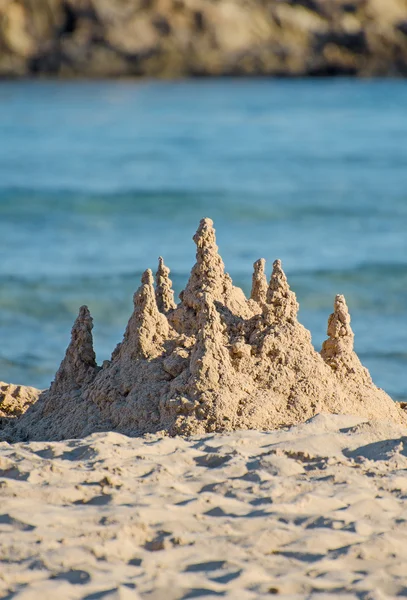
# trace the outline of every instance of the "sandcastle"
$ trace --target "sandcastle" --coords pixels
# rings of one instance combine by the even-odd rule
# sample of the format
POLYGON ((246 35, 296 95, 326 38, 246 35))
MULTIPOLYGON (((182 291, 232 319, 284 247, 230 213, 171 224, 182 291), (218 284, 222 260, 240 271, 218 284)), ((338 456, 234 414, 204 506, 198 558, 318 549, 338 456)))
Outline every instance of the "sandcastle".
POLYGON ((234 287, 219 254, 212 220, 203 218, 194 237, 197 248, 197 260, 177 306, 168 269, 160 257, 155 285, 151 270, 145 271, 139 288, 134 295, 134 308, 121 343, 114 350, 111 359, 98 366, 93 348, 92 318, 87 307, 81 308, 72 330, 72 339, 52 385, 25 414, 6 427, 5 436, 11 439, 53 440, 84 436, 96 431, 111 430, 131 435, 162 431, 172 435, 188 435, 239 429, 274 429, 302 422, 320 412, 346 413, 407 424, 407 417, 403 409, 373 383, 367 370, 363 367, 353 349, 353 336, 348 309, 343 296, 338 295, 328 325, 328 338, 319 354, 313 347, 310 333, 297 321, 298 303, 289 286, 280 261, 275 260, 270 280, 266 279, 264 259, 259 259, 254 265, 251 296, 248 300, 241 289, 234 287))

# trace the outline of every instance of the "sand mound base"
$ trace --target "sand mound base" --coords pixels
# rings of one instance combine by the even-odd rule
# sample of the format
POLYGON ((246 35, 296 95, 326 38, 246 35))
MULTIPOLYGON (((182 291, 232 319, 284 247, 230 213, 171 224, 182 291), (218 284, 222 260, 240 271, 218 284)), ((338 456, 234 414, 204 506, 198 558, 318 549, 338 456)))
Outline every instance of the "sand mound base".
POLYGON ((270 432, 244 431, 186 438, 151 435, 136 439, 113 433, 98 433, 81 440, 0 444, 1 509, 0 522, 0 597, 18 600, 93 599, 124 600, 149 599, 186 600, 199 597, 255 600, 277 594, 279 598, 370 599, 405 597, 407 586, 407 504, 407 428, 376 422, 363 422, 362 418, 327 414, 287 430, 270 432))
POLYGON ((297 320, 298 305, 295 295, 290 289, 280 261, 275 261, 270 280, 266 280, 264 259, 255 262, 251 298, 247 299, 242 291, 234 286, 219 255, 212 220, 203 218, 194 237, 197 248, 196 262, 185 290, 180 295, 180 303, 176 306, 168 269, 160 257, 155 286, 151 270, 144 273, 140 287, 134 296, 134 309, 122 341, 113 352, 111 360, 98 367, 93 349, 92 320, 87 307, 82 307, 72 330, 72 340, 51 387, 28 412, 4 432, 6 439, 21 440, 62 439, 85 436, 97 431, 109 430, 134 435, 164 431, 170 434, 194 435, 207 432, 243 429, 273 429, 302 422, 322 411, 360 415, 365 417, 407 424, 406 413, 374 384, 353 350, 353 337, 348 309, 344 297, 337 295, 328 326, 328 338, 319 354, 313 347, 310 334, 297 320))

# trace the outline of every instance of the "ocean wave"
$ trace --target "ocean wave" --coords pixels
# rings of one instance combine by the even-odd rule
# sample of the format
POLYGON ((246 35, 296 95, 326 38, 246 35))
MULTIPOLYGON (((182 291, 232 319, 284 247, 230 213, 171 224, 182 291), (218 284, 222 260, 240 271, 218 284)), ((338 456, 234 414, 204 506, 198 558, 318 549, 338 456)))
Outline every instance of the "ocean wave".
POLYGON ((318 218, 353 219, 358 218, 363 220, 384 217, 391 219, 407 216, 407 209, 405 198, 393 203, 391 214, 385 202, 378 201, 372 202, 372 197, 357 202, 341 193, 327 201, 324 190, 317 190, 321 200, 314 200, 306 194, 302 195, 295 189, 278 189, 276 194, 266 189, 258 191, 252 189, 249 195, 243 191, 211 188, 207 189, 163 188, 154 189, 140 188, 119 189, 101 192, 93 191, 80 191, 73 188, 35 188, 28 186, 0 188, 0 216, 11 219, 18 218, 19 222, 31 219, 38 216, 50 221, 67 214, 72 218, 95 216, 115 216, 125 222, 126 218, 135 214, 140 217, 152 215, 157 223, 167 218, 197 214, 197 218, 201 218, 210 210, 224 219, 226 210, 229 222, 247 220, 253 224, 257 222, 261 224, 266 220, 289 220, 318 218))

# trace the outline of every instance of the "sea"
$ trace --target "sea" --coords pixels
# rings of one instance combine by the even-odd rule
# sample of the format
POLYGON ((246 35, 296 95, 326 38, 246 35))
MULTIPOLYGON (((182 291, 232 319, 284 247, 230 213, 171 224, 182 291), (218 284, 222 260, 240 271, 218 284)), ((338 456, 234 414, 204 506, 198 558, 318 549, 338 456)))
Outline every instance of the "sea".
POLYGON ((253 261, 264 256, 269 274, 274 260, 279 257, 300 303, 299 320, 310 329, 315 347, 320 350, 336 293, 345 294, 351 312, 356 350, 377 384, 398 400, 407 400, 407 80, 302 79, 201 79, 187 81, 1 82, 0 95, 0 380, 43 388, 48 387, 69 343, 71 326, 82 303, 88 305, 94 318, 94 336, 98 362, 108 358, 122 336, 132 309, 132 296, 146 267, 155 271, 160 254, 170 268, 177 295, 184 287, 195 258, 194 233, 202 217, 214 219, 221 256, 235 284, 250 292, 253 261))

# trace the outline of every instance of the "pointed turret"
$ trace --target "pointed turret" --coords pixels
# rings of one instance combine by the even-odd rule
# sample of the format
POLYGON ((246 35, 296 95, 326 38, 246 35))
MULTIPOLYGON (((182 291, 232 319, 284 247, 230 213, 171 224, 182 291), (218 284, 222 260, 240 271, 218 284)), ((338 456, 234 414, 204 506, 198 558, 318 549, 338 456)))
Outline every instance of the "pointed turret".
POLYGON ((207 291, 213 298, 215 302, 219 302, 232 314, 237 317, 250 318, 254 313, 242 290, 233 286, 232 279, 225 271, 223 260, 219 254, 212 219, 205 218, 201 220, 197 231, 193 238, 197 246, 196 261, 185 289, 180 295, 181 302, 175 310, 169 313, 168 319, 176 331, 187 335, 196 334, 197 330, 197 315, 200 310, 204 295, 207 291))
POLYGON ((159 311, 165 314, 177 307, 174 301, 174 293, 172 289, 172 282, 169 277, 170 269, 165 265, 162 257, 159 257, 159 261, 156 276, 156 293, 155 291, 157 306, 159 311))
POLYGON ((141 280, 142 284, 134 295, 133 299, 134 303, 134 311, 127 326, 123 341, 118 348, 113 358, 128 356, 132 358, 150 358, 156 356, 161 352, 164 341, 168 338, 169 330, 169 325, 165 316, 159 312, 155 298, 154 281, 152 271, 149 269, 143 273, 141 280))
POLYGON ((213 296, 215 300, 223 300, 225 290, 227 286, 231 287, 231 281, 229 277, 225 275, 224 264, 218 252, 218 247, 216 243, 215 230, 211 219, 206 218, 201 220, 197 231, 193 238, 197 246, 196 263, 192 270, 191 275, 185 290, 182 292, 181 297, 184 304, 192 308, 199 309, 204 293, 208 292, 213 296))
POLYGON ((65 357, 62 362, 51 386, 51 392, 55 392, 62 393, 81 388, 82 386, 91 382, 95 377, 98 371, 95 353, 93 347, 93 338, 92 334, 93 324, 93 320, 87 306, 82 306, 79 311, 79 314, 73 326, 71 333, 71 341, 67 349, 65 357))
MULTIPOLYGON (((334 311, 329 317, 327 331, 329 338, 323 343, 321 355, 326 364, 331 368, 337 379, 345 389, 346 397, 342 411, 361 415, 378 420, 393 420, 397 422, 406 423, 406 415, 390 397, 382 390, 375 386, 369 372, 362 364, 354 349, 354 334, 350 324, 351 320, 346 301, 343 295, 336 295, 334 305, 334 311)), ((335 412, 339 412, 336 408, 335 412)))
POLYGON ((295 320, 297 316, 299 306, 297 302, 295 294, 291 291, 280 260, 276 260, 273 264, 273 270, 267 292, 267 303, 272 305, 275 317, 280 320, 285 319, 291 321, 295 320))
POLYGON ((327 334, 336 346, 346 347, 349 351, 353 351, 354 339, 354 335, 350 325, 351 320, 347 304, 344 295, 336 295, 334 306, 334 311, 330 316, 328 320, 327 334))
POLYGON ((372 381, 369 372, 361 363, 357 355, 354 351, 354 334, 350 325, 351 320, 346 301, 343 295, 336 295, 334 306, 334 311, 329 317, 328 322, 327 333, 329 337, 323 344, 321 354, 323 359, 335 372, 340 377, 353 380, 359 385, 364 384, 372 387, 372 381))
POLYGON ((252 282, 251 299, 259 303, 260 304, 264 304, 266 301, 268 288, 267 279, 265 273, 265 259, 260 259, 255 262, 253 266, 254 270, 252 278, 252 282))
POLYGON ((323 344, 321 352, 322 357, 326 363, 330 365, 336 371, 340 364, 345 362, 348 363, 353 357, 354 335, 350 325, 351 319, 344 295, 337 295, 334 304, 334 311, 329 317, 328 321, 327 334, 329 337, 323 344))
POLYGON ((197 246, 197 261, 200 262, 204 260, 206 251, 210 254, 215 255, 218 253, 218 247, 216 244, 216 237, 215 230, 213 226, 213 220, 209 218, 202 218, 197 230, 193 237, 193 239, 197 246))
POLYGON ((146 269, 143 273, 141 278, 141 282, 143 286, 144 285, 148 286, 153 293, 154 295, 154 281, 153 274, 151 270, 152 269, 146 269))

